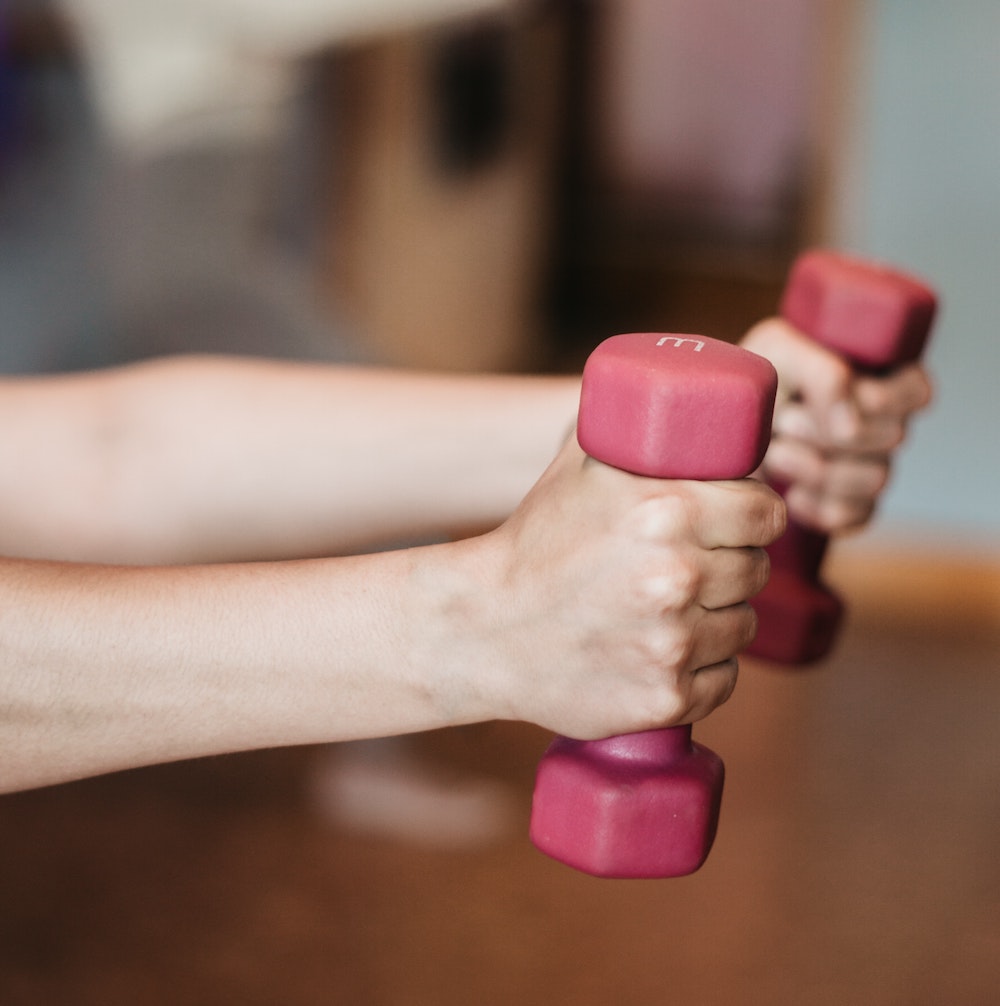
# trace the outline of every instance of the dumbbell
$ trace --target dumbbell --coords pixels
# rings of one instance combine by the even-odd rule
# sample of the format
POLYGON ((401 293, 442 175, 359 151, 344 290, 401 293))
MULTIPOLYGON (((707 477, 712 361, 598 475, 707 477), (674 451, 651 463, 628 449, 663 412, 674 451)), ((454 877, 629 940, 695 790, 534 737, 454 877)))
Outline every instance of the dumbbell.
MULTIPOLYGON (((592 458, 636 474, 667 479, 725 480, 745 477, 757 468, 768 445, 778 377, 768 361, 739 347, 703 337, 641 333, 615 336, 600 344, 585 363, 577 430, 579 444, 592 458)), ((529 832, 536 847, 553 858, 594 876, 622 878, 676 877, 696 871, 706 859, 715 836, 724 776, 724 764, 714 752, 692 741, 690 725, 587 741, 556 737, 538 765, 529 832)))
MULTIPOLYGON (((780 303, 779 313, 791 324, 823 346, 842 355, 857 371, 881 374, 921 357, 937 309, 934 292, 914 277, 887 267, 825 250, 812 250, 801 255, 793 266, 780 303)), ((759 618, 758 634, 746 652, 783 665, 808 665, 826 656, 831 649, 843 618, 844 606, 839 596, 822 581, 820 570, 828 542, 827 536, 790 520, 786 534, 767 549, 771 559, 771 575, 766 588, 751 601, 759 618)), ((787 487, 775 485, 780 493, 787 487)))

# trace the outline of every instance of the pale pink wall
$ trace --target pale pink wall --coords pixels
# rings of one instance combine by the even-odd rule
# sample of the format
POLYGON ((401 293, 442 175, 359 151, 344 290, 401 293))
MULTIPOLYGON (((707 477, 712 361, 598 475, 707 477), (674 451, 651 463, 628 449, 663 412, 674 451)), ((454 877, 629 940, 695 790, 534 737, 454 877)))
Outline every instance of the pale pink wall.
POLYGON ((702 208, 704 214, 728 214, 735 223, 766 219, 801 169, 818 54, 818 0, 613 0, 605 6, 606 22, 600 33, 599 76, 601 91, 598 125, 604 169, 617 186, 702 208))

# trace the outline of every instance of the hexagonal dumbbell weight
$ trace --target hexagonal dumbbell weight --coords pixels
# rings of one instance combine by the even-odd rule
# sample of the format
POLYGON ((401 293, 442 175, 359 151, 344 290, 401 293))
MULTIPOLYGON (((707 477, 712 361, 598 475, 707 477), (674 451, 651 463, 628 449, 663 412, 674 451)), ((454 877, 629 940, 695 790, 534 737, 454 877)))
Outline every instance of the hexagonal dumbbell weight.
MULTIPOLYGON (((777 380, 773 366, 761 357, 726 343, 696 336, 633 334, 612 337, 596 348, 584 367, 578 427, 578 441, 589 455, 608 464, 641 475, 671 479, 723 480, 745 477, 758 467, 768 444, 777 380)), ((539 764, 532 807, 531 839, 541 851, 579 870, 602 877, 641 878, 682 876, 698 869, 710 851, 717 825, 725 768, 716 754, 692 741, 690 725, 590 741, 556 738, 539 764)))
MULTIPOLYGON (((935 294, 919 280, 893 269, 824 250, 812 250, 799 257, 793 267, 779 309, 783 317, 815 341, 841 354, 855 369, 876 374, 919 359, 927 340, 936 310, 935 294)), ((765 589, 752 601, 759 618, 758 633, 747 653, 787 665, 805 665, 825 657, 831 649, 842 621, 844 603, 821 579, 820 570, 828 542, 827 536, 792 521, 785 535, 770 547, 771 577, 765 589)))

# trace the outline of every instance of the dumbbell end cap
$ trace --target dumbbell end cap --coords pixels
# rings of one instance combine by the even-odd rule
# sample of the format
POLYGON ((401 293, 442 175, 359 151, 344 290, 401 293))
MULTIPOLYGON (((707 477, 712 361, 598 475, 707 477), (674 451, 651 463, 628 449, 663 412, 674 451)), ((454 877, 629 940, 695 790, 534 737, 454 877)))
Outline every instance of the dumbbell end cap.
POLYGON ((772 415, 777 388, 777 375, 769 360, 732 344, 700 336, 656 333, 629 333, 605 339, 591 354, 584 366, 577 433, 580 446, 590 455, 607 464, 644 476, 672 479, 717 480, 744 478, 758 468, 769 445, 772 415))
POLYGON ((893 368, 917 360, 923 352, 937 310, 937 299, 932 289, 915 276, 891 267, 824 249, 812 249, 801 254, 793 265, 780 307, 780 315, 820 344, 843 355, 856 366, 877 371, 893 368))
POLYGON ((723 762, 713 751, 691 741, 690 726, 644 732, 602 741, 579 741, 556 737, 539 765, 533 800, 530 835, 537 848, 554 859, 592 876, 621 879, 648 879, 686 876, 701 868, 711 849, 717 828, 724 776, 723 762))

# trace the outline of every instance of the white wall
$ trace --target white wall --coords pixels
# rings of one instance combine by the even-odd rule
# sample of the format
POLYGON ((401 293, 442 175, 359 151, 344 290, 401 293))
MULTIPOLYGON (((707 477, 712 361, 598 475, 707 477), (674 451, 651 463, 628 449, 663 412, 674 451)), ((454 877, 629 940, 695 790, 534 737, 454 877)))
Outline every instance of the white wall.
POLYGON ((838 175, 845 183, 834 196, 834 240, 838 245, 898 263, 926 276, 941 292, 943 307, 929 356, 939 392, 936 406, 916 424, 873 534, 911 534, 963 539, 976 547, 1000 549, 1000 1, 990 0, 868 0, 861 76, 854 84, 853 136, 838 175))

